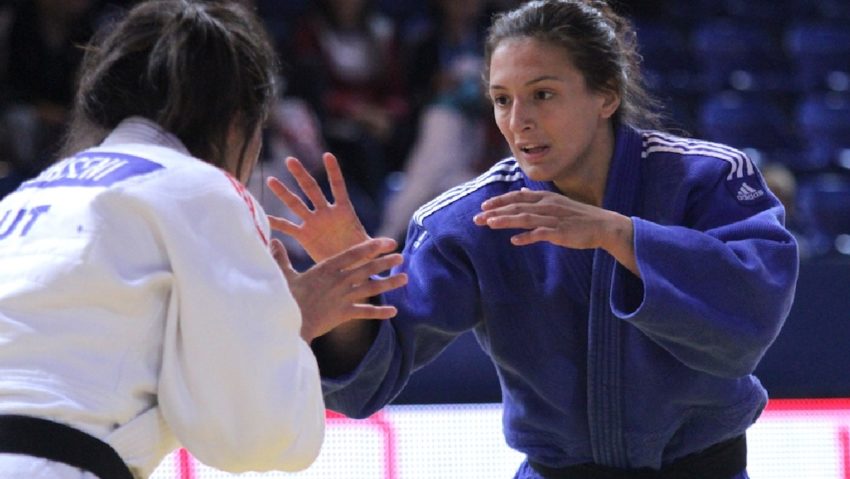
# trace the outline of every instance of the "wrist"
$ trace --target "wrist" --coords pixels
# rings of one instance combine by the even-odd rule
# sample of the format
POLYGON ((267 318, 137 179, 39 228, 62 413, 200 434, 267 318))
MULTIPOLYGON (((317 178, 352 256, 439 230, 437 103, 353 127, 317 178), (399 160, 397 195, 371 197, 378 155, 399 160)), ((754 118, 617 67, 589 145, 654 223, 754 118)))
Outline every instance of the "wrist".
POLYGON ((612 213, 612 218, 608 225, 607 232, 605 235, 605 244, 601 247, 610 254, 622 265, 637 276, 641 277, 640 272, 637 266, 634 247, 634 224, 631 218, 617 213, 612 213))

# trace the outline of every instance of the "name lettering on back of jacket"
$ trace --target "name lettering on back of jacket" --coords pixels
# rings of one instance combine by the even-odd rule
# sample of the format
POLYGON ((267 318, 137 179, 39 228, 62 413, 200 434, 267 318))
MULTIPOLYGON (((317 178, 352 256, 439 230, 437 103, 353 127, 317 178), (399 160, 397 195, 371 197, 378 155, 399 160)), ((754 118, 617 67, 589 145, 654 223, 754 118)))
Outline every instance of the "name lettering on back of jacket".
POLYGON ((20 188, 44 188, 66 186, 89 187, 102 187, 109 186, 119 181, 163 168, 162 165, 146 159, 127 154, 104 152, 83 152, 73 157, 67 158, 48 168, 35 178, 23 183, 20 188))

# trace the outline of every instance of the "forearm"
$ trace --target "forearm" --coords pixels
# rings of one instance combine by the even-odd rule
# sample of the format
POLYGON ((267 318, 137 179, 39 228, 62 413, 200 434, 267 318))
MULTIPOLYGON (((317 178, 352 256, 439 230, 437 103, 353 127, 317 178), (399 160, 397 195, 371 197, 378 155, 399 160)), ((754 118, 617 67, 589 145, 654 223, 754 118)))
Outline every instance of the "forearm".
POLYGON ((363 359, 376 338, 380 324, 378 320, 351 320, 337 327, 326 334, 315 339, 311 345, 317 358, 321 375, 327 377, 338 377, 354 370, 363 359))

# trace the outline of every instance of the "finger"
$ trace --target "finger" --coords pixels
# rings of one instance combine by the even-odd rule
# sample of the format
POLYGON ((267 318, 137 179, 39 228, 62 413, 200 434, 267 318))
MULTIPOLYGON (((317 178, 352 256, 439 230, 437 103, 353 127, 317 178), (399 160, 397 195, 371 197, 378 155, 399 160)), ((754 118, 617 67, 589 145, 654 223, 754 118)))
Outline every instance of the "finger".
POLYGON ((557 225, 557 220, 550 216, 545 216, 528 213, 520 213, 511 215, 487 217, 485 225, 492 229, 510 229, 514 228, 525 229, 531 229, 545 227, 550 228, 557 225))
POLYGON ((353 287, 351 292, 350 297, 359 298, 374 297, 406 285, 408 281, 408 277, 406 273, 401 273, 382 278, 374 278, 362 282, 353 287))
POLYGON ((348 202, 349 198, 343 175, 337 159, 332 153, 327 152, 322 156, 333 198, 333 203, 338 204, 348 202))
POLYGON ((288 169, 295 179, 297 183, 312 204, 315 210, 327 205, 327 201, 318 183, 312 175, 310 174, 299 160, 293 157, 288 157, 285 162, 288 169))
POLYGON ((274 195, 299 217, 303 218, 309 214, 310 210, 301 198, 290 190, 282 181, 274 177, 269 177, 266 182, 267 185, 274 195))
POLYGON ((278 231, 293 237, 297 237, 301 230, 299 226, 292 222, 284 218, 274 216, 270 215, 266 215, 269 221, 270 228, 276 231, 278 231))
POLYGON ((398 310, 393 306, 386 305, 382 306, 373 305, 366 303, 354 304, 351 308, 348 316, 352 319, 390 319, 396 316, 398 310))
POLYGON ((543 242, 547 242, 555 245, 579 249, 583 249, 595 247, 579 232, 567 232, 560 228, 541 227, 512 236, 511 241, 512 245, 520 246, 543 242))
POLYGON ((544 241, 547 241, 548 234, 544 233, 544 229, 540 228, 512 236, 510 240, 513 245, 522 246, 544 241))
POLYGON ((514 203, 527 203, 536 202, 541 199, 541 192, 534 191, 524 188, 518 191, 513 191, 487 199, 481 205, 482 210, 486 211, 490 210, 514 203))
POLYGON ((473 218, 474 223, 481 226, 489 224, 495 218, 517 216, 524 214, 532 215, 554 219, 560 217, 571 216, 573 212, 561 205, 544 202, 530 203, 511 203, 496 207, 492 209, 478 213, 473 218))
POLYGON ((516 215, 524 212, 526 209, 519 205, 511 203, 493 208, 476 214, 473 218, 474 223, 480 225, 486 225, 494 218, 516 215))
POLYGON ((371 278, 389 270, 396 266, 402 264, 404 260, 402 255, 395 253, 379 257, 356 267, 347 269, 349 274, 348 279, 351 283, 360 284, 367 282, 371 278))
POLYGON ((290 259, 283 243, 278 238, 273 238, 270 243, 270 249, 273 257, 289 283, 294 278, 297 273, 292 266, 290 259))
POLYGON ((356 268, 370 261, 380 255, 394 251, 397 246, 396 241, 390 238, 376 238, 365 241, 329 258, 324 261, 332 270, 348 270, 356 268))

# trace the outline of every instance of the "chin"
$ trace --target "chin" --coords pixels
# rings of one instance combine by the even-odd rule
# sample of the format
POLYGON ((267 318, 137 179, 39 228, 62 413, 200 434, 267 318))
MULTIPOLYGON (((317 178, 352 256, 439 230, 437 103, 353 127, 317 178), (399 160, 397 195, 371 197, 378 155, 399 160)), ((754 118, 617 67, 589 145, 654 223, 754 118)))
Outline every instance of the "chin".
POLYGON ((537 166, 530 165, 520 162, 520 166, 521 168, 528 178, 534 181, 545 182, 552 181, 554 177, 548 172, 544 169, 537 166))

